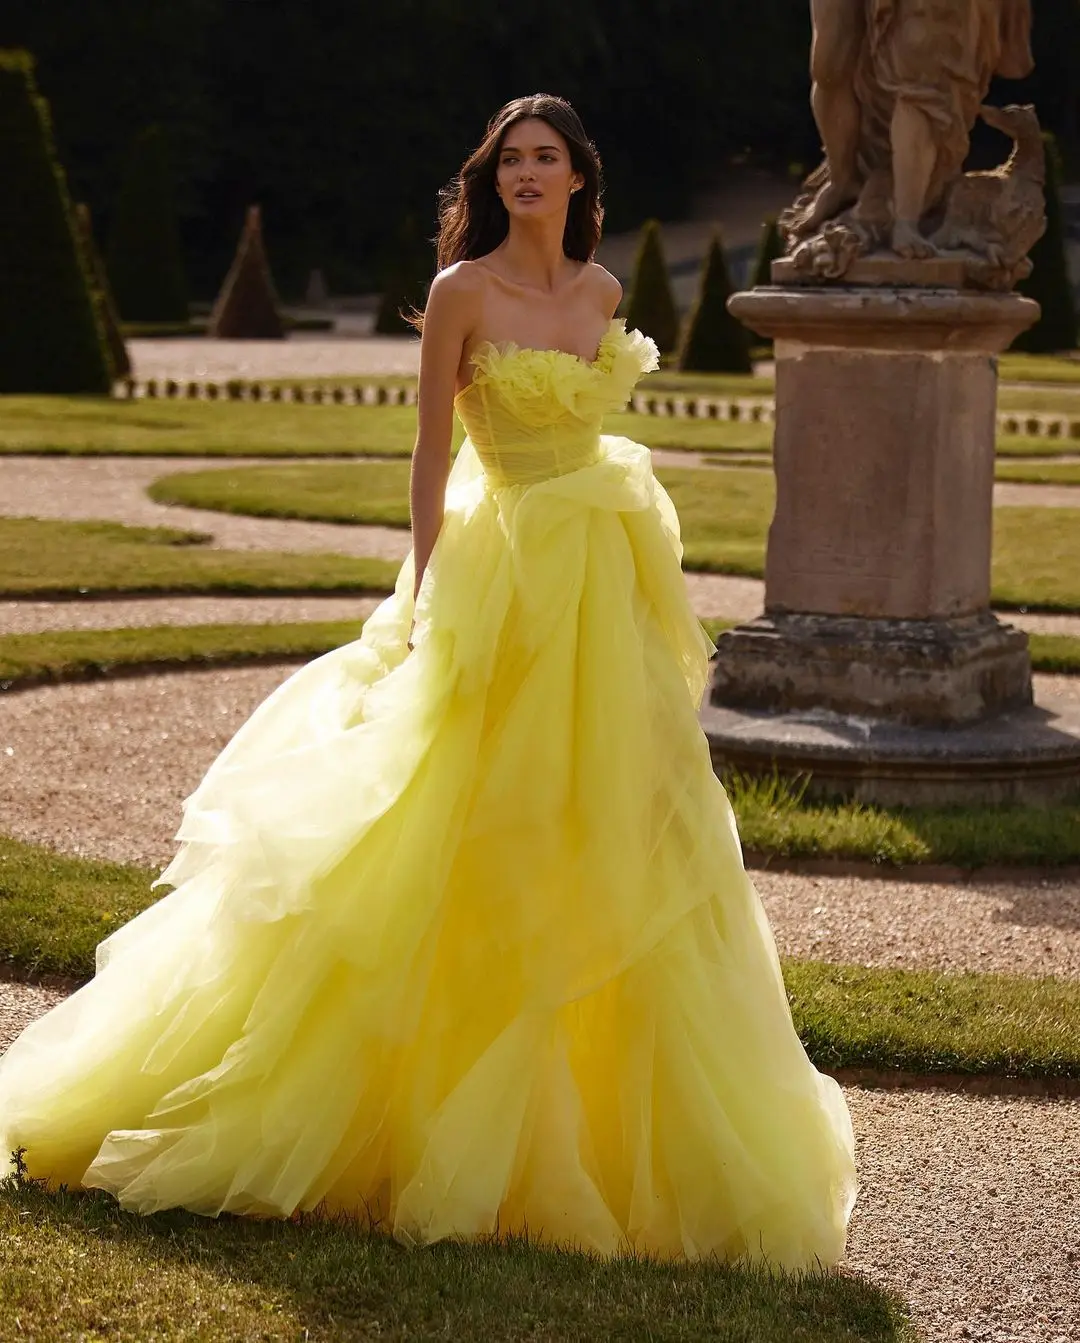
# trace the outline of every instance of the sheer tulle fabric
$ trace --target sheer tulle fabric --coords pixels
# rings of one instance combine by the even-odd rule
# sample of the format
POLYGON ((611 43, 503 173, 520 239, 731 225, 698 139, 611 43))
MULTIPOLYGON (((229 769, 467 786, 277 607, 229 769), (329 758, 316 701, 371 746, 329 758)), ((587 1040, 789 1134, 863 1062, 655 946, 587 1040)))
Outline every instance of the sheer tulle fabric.
POLYGON ((613 322, 592 365, 562 352, 488 348, 477 356, 476 380, 456 404, 469 435, 452 468, 444 524, 416 603, 415 652, 405 645, 414 613, 412 560, 358 639, 297 671, 253 713, 186 802, 177 855, 159 880, 175 889, 100 945, 95 979, 25 1031, 0 1064, 0 1142, 25 1146, 31 1175, 110 1190, 128 1208, 283 1215, 320 1205, 374 1216, 407 1242, 516 1229, 611 1254, 634 1248, 667 1256, 763 1257, 792 1267, 840 1259, 854 1193, 851 1126, 839 1087, 811 1067, 792 1028, 772 937, 742 863, 734 822, 696 718, 712 647, 687 603, 676 516, 640 444, 599 434, 600 419, 657 360, 651 342, 613 322))

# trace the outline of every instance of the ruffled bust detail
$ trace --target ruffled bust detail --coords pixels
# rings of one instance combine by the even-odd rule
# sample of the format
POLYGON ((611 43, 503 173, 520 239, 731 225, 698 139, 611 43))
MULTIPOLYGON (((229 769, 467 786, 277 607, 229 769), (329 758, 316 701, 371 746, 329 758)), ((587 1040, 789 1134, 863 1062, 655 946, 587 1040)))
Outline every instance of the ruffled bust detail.
POLYGON ((488 342, 480 346, 471 358, 475 369, 472 384, 459 395, 461 400, 474 391, 495 391, 505 410, 524 421, 536 425, 551 422, 568 414, 587 420, 624 407, 641 375, 660 367, 656 344, 637 330, 627 332, 624 319, 613 319, 601 340, 596 357, 591 363, 570 352, 552 349, 538 350, 509 343, 498 345, 488 342))

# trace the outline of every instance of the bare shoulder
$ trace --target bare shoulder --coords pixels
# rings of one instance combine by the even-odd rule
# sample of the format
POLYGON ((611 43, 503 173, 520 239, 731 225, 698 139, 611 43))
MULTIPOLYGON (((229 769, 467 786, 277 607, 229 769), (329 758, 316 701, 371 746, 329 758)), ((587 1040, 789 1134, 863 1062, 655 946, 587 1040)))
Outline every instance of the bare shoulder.
POLYGON ((588 265, 590 273, 588 277, 602 305, 608 313, 613 315, 623 295, 623 289, 620 281, 605 268, 597 263, 591 261, 588 265))
POLYGON ((425 309, 425 318, 433 317, 441 325, 448 322, 457 327, 471 327, 476 314, 483 278, 468 261, 460 261, 438 272, 432 281, 425 309))
POLYGON ((432 282, 430 293, 438 296, 443 303, 465 300, 479 292, 484 282, 482 274, 471 261, 464 260, 455 263, 438 272, 432 282))

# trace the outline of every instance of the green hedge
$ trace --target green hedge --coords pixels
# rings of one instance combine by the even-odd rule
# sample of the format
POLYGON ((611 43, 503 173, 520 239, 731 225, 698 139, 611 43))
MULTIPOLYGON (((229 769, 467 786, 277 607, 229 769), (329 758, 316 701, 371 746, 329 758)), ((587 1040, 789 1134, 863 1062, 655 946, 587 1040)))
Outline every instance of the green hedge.
POLYGON ((1062 167, 1054 136, 1044 133, 1046 156, 1046 181, 1045 190, 1047 225, 1046 232, 1031 251, 1033 273, 1018 286, 1021 293, 1038 301, 1043 311, 1040 319, 1014 341, 1012 349, 1034 353, 1047 353, 1075 349, 1078 343, 1078 320, 1066 254, 1061 189, 1062 167))
POLYGON ((0 393, 108 393, 111 383, 109 357, 78 240, 74 214, 63 169, 56 156, 48 107, 37 91, 32 57, 23 51, 0 51, 0 174, 4 197, 0 213, 0 393))
POLYGON ((721 239, 718 233, 713 236, 702 275, 699 295, 689 318, 679 355, 679 369, 685 372, 713 372, 748 374, 752 372, 749 332, 728 310, 727 301, 733 290, 721 239))
POLYGON ((626 324, 629 329, 637 329, 654 340, 661 353, 671 353, 678 345, 679 321, 662 248, 659 221, 649 219, 643 227, 631 286, 626 315, 626 324))
POLYGON ((284 339, 286 334, 262 234, 261 211, 257 204, 248 208, 235 259, 210 316, 208 330, 210 336, 223 339, 284 339))
POLYGON ((163 132, 159 126, 149 126, 138 135, 130 152, 109 238, 107 264, 118 308, 124 321, 152 322, 188 320, 188 296, 180 236, 163 132))

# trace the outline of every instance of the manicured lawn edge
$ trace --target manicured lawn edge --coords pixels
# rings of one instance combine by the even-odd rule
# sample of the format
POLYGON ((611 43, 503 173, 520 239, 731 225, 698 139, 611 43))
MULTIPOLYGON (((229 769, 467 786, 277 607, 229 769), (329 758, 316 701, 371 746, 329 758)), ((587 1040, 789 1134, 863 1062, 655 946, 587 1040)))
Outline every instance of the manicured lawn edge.
MULTIPOLYGON (((207 666, 253 659, 290 659, 316 656, 357 638, 363 621, 350 621, 313 621, 267 624, 226 623, 83 630, 63 630, 21 635, 0 635, 0 685, 7 689, 38 683, 189 666, 207 666)), ((1031 639, 1033 667, 1040 672, 1080 676, 1080 637, 1033 635, 1031 639)), ((730 621, 709 620, 703 623, 713 639, 733 625, 730 621)))
MULTIPOLYGON (((897 1069, 922 1074, 991 1074, 1007 1077, 1080 1078, 1080 982, 995 975, 866 968, 789 960, 783 967, 797 1027, 815 1063, 824 1069, 861 1068, 897 1069)), ((85 978, 93 973, 95 944, 152 902, 150 870, 58 854, 42 847, 0 836, 0 963, 18 971, 85 978)))
POLYGON ((900 1296, 844 1269, 798 1275, 710 1262, 664 1263, 642 1256, 605 1259, 504 1235, 476 1245, 445 1243, 410 1252, 359 1220, 305 1213, 288 1222, 226 1215, 212 1219, 176 1210, 143 1216, 125 1212, 102 1192, 47 1192, 29 1180, 0 1182, 0 1289, 11 1331, 0 1324, 0 1338, 50 1340, 66 1338, 197 1339, 202 1343, 307 1339, 351 1343, 377 1338, 410 1339, 501 1340, 505 1343, 611 1343, 644 1338, 686 1343, 707 1338, 777 1343, 913 1343, 917 1336, 900 1296))
POLYGON ((300 660, 317 656, 358 637, 363 621, 285 623, 272 625, 224 624, 149 627, 128 629, 59 631, 37 634, 0 636, 0 690, 23 689, 40 683, 159 672, 169 670, 240 665, 256 662, 300 660))
MULTIPOLYGON (((859 871, 880 875, 929 868, 956 875, 982 870, 1037 869, 1046 874, 1080 865, 1080 805, 926 810, 884 809, 853 802, 805 802, 799 784, 772 779, 752 780, 735 776, 727 780, 750 865, 836 863, 857 865, 859 871)), ((11 693, 49 682, 157 673, 172 670, 305 661, 358 638, 362 620, 268 625, 225 624, 75 631, 0 636, 0 691, 11 693)), ((1045 663, 1053 670, 1080 671, 1080 640, 1055 637, 1045 663)), ((730 623, 712 621, 705 625, 714 639, 730 623)))

